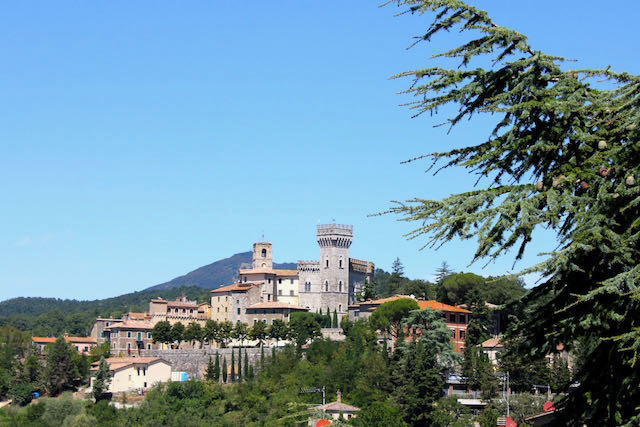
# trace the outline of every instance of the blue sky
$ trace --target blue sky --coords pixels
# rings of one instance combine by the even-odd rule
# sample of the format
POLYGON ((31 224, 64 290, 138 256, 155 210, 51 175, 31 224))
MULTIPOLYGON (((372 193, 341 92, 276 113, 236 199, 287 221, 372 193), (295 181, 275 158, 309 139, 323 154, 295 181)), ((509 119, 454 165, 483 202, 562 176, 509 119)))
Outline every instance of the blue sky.
MULTIPOLYGON (((411 112, 398 105, 409 100, 398 94, 408 83, 387 78, 404 70, 429 65, 428 57, 455 41, 456 34, 406 51, 412 37, 428 25, 431 17, 392 16, 399 10, 370 1, 289 2, 13 2, 4 5, 0 20, 0 193, 3 217, 0 223, 0 300, 18 296, 48 296, 85 299, 103 298, 146 288, 221 258, 249 249, 263 235, 273 243, 276 262, 316 259, 315 225, 333 221, 355 225, 352 257, 371 260, 386 270, 399 256, 409 277, 428 279, 445 259, 454 269, 497 275, 512 270, 513 257, 507 257, 482 269, 484 262, 469 266, 474 243, 451 242, 438 251, 418 250, 424 241, 407 241, 401 236, 413 227, 390 216, 366 217, 388 207, 391 199, 438 198, 471 188, 475 180, 464 171, 450 171, 434 177, 424 173, 425 164, 400 165, 401 161, 419 154, 470 143, 486 136, 487 122, 471 122, 447 135, 443 129, 431 127, 445 117, 411 119, 411 112)), ((485 1, 473 2, 491 13, 497 23, 522 31, 536 49, 581 60, 568 68, 611 67, 640 74, 640 60, 637 55, 639 10, 636 2, 485 1)), ((553 248, 551 236, 542 236, 516 270, 540 260, 536 253, 553 248)))

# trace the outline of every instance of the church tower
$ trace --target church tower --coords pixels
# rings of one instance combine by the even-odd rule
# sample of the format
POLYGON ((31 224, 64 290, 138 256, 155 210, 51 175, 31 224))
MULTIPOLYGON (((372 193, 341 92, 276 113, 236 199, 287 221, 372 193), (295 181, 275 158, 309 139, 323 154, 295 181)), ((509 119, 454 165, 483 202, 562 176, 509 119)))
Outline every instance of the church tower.
POLYGON ((252 269, 267 269, 272 270, 273 268, 272 243, 268 242, 257 242, 253 244, 253 248, 252 269))
POLYGON ((340 314, 346 314, 348 310, 349 276, 349 248, 353 239, 353 225, 328 224, 326 225, 318 225, 317 232, 317 241, 320 247, 320 263, 319 267, 321 301, 323 313, 328 307, 331 314, 335 310, 340 314))

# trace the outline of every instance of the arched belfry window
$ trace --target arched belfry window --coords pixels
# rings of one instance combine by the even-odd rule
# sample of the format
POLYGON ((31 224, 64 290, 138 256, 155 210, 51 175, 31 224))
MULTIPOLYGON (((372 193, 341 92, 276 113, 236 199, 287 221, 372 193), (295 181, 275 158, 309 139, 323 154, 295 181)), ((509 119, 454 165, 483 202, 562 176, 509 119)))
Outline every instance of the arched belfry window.
POLYGON ((342 292, 342 288, 343 284, 341 280, 339 283, 339 292, 342 292))
POLYGON ((326 268, 330 267, 329 266, 329 259, 326 259, 326 268))
POLYGON ((328 281, 325 281, 325 291, 328 292, 328 281))
POLYGON ((343 262, 342 257, 339 261, 339 268, 343 268, 343 262))
POLYGON ((266 258, 267 252, 267 251, 264 247, 261 252, 261 256, 262 258, 266 258))

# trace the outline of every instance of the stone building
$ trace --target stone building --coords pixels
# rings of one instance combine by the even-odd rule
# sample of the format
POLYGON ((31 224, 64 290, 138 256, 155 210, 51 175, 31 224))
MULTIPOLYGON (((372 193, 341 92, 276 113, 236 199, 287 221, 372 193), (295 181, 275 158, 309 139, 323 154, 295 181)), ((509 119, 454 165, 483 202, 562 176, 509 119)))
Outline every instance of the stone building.
MULTIPOLYGON (((146 390, 160 383, 166 382, 171 379, 171 364, 165 360, 155 357, 114 357, 106 359, 112 377, 107 387, 107 391, 111 393, 120 393, 135 390, 146 390)), ((98 361, 91 364, 91 388, 93 386, 100 362, 98 361)))
POLYGON ((237 282, 211 291, 211 319, 215 320, 219 322, 226 321, 231 321, 232 323, 243 322, 248 323, 246 316, 246 310, 249 306, 262 302, 263 288, 264 281, 248 281, 246 282, 237 282))
POLYGON ((182 296, 173 301, 168 301, 161 298, 153 299, 150 301, 148 314, 150 322, 154 325, 161 321, 167 321, 172 325, 180 322, 186 326, 191 323, 195 322, 203 326, 209 316, 209 309, 208 304, 199 304, 195 301, 189 301, 186 296, 182 296))
POLYGON ((251 325, 261 321, 269 325, 273 323, 273 320, 278 319, 288 322, 290 319, 290 314, 294 312, 308 312, 308 308, 284 302, 274 301, 268 301, 251 305, 246 309, 245 322, 251 325))
MULTIPOLYGON (((244 283, 257 283, 262 282, 260 300, 254 303, 275 301, 308 308, 312 312, 323 311, 337 312, 340 317, 348 313, 348 304, 356 302, 356 295, 365 281, 370 281, 374 273, 374 263, 350 258, 349 249, 353 240, 353 229, 351 225, 330 224, 317 226, 317 242, 320 247, 320 261, 298 261, 296 270, 273 269, 273 250, 271 242, 255 242, 253 248, 252 269, 239 269, 239 282, 244 283)), ((215 307, 212 299, 213 319, 219 307, 215 307)), ((249 306, 235 307, 241 312, 249 306)))
POLYGON ((153 343, 152 333, 153 325, 150 321, 124 321, 117 322, 104 329, 106 339, 111 342, 111 353, 114 355, 133 355, 139 353, 140 350, 149 349, 157 349, 161 348, 161 343, 153 343))
POLYGON ((106 318, 97 318, 95 321, 90 333, 90 337, 97 341, 97 346, 107 341, 108 341, 108 332, 106 332, 106 329, 115 324, 123 321, 122 319, 106 318))

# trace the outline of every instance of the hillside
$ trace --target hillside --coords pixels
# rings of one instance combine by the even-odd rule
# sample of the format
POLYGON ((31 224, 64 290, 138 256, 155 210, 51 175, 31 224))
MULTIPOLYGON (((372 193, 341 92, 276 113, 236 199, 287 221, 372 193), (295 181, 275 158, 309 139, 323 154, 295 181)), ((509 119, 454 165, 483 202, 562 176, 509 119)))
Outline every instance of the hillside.
MULTIPOLYGON (((252 260, 252 252, 243 252, 221 260, 216 261, 212 263, 196 269, 184 275, 175 278, 167 282, 147 288, 146 290, 163 289, 169 289, 181 286, 195 286, 211 290, 233 282, 237 277, 237 272, 239 268, 250 268, 252 260)), ((285 269, 293 269, 297 268, 297 263, 274 263, 274 268, 285 269)))

